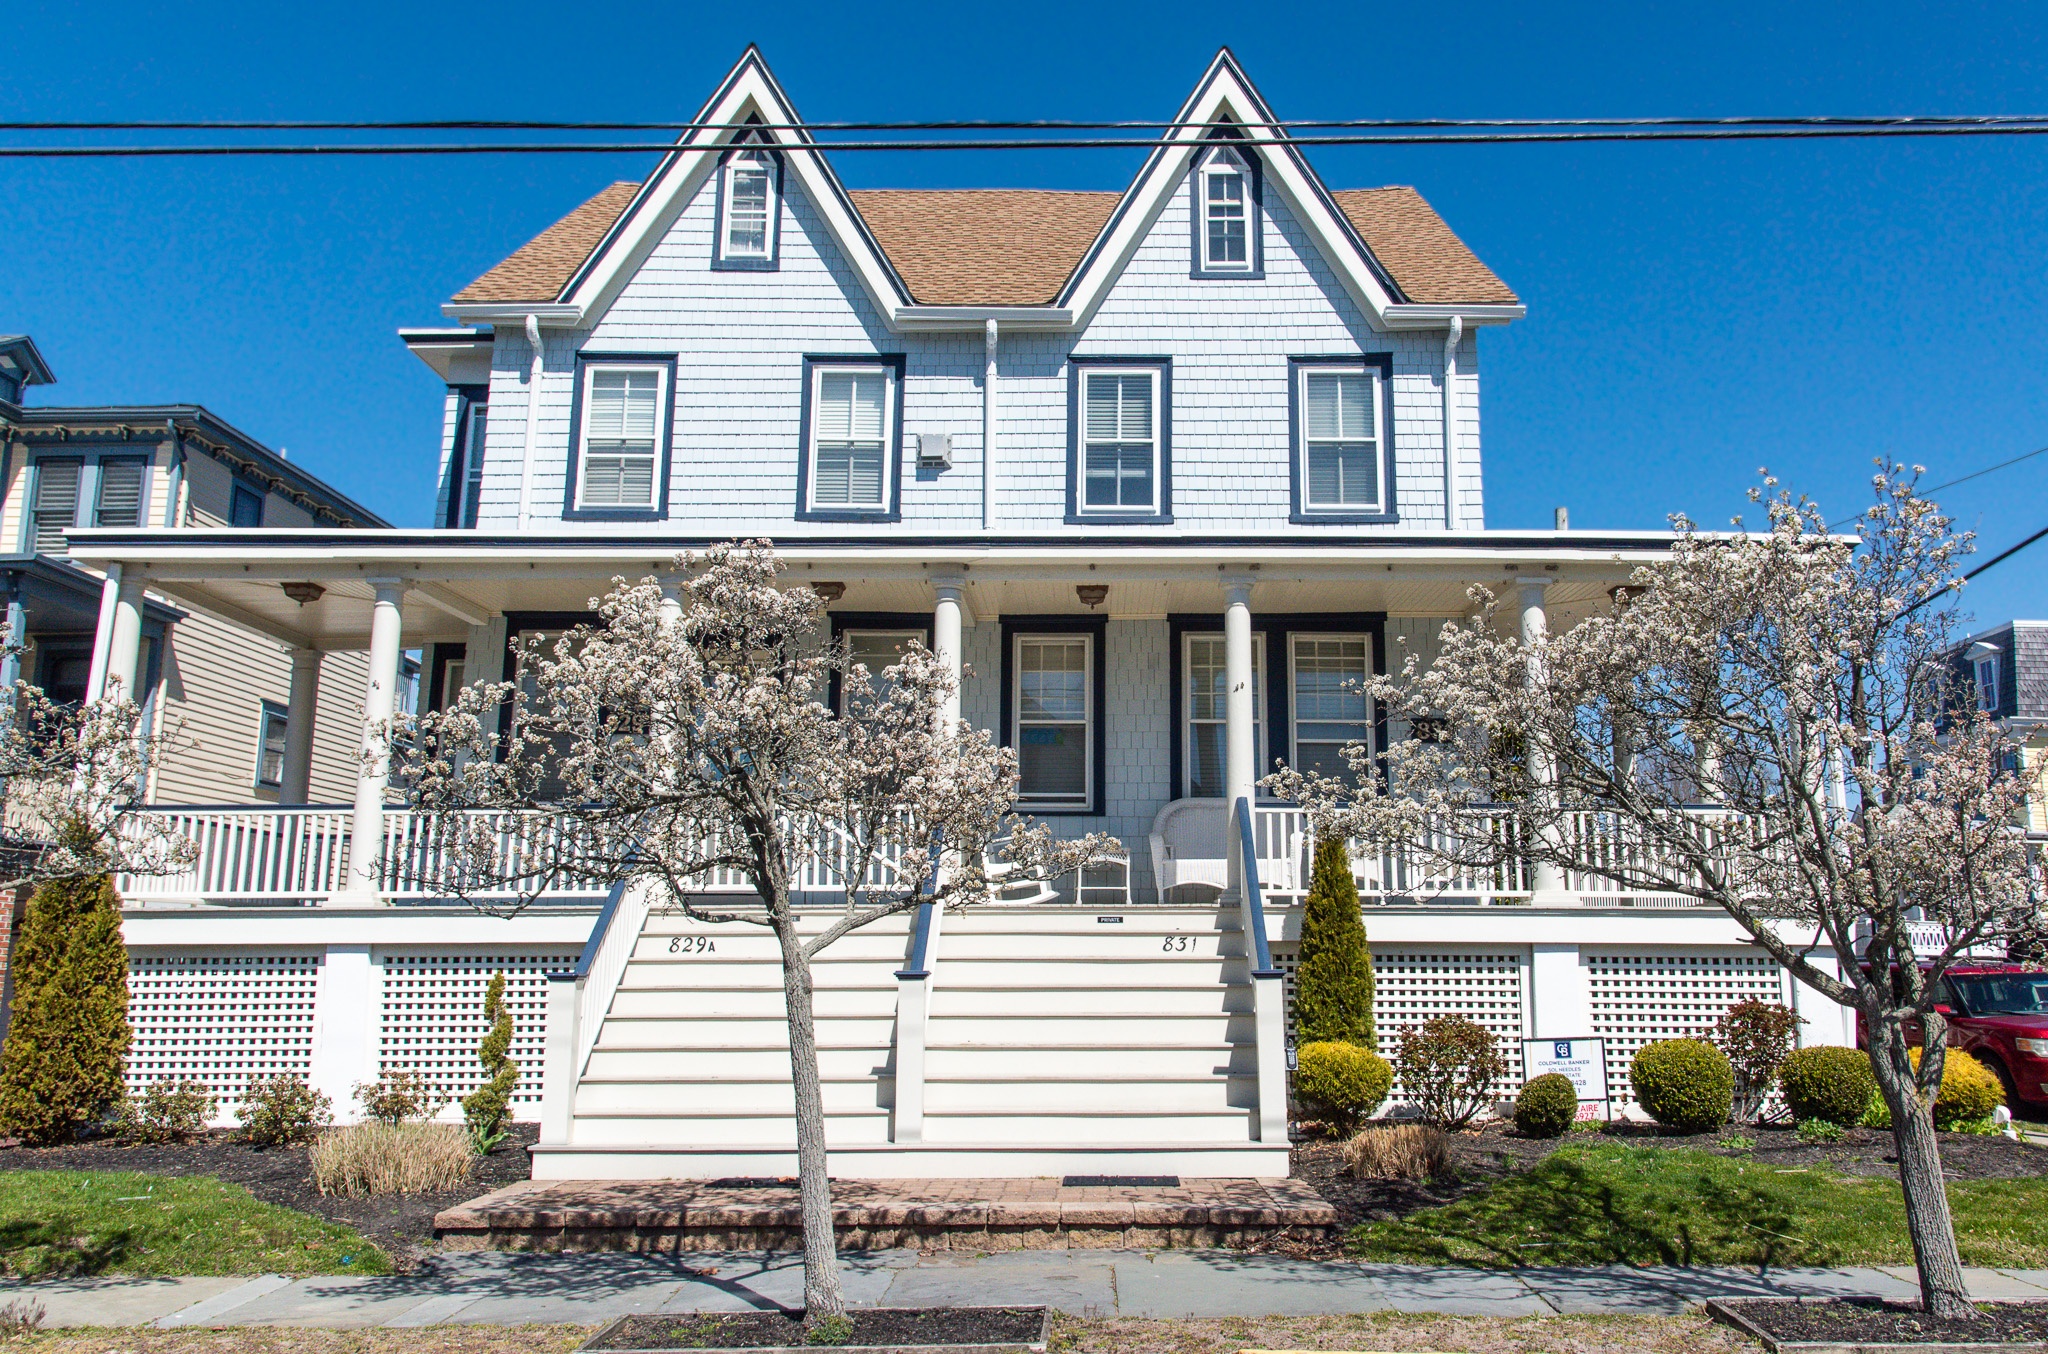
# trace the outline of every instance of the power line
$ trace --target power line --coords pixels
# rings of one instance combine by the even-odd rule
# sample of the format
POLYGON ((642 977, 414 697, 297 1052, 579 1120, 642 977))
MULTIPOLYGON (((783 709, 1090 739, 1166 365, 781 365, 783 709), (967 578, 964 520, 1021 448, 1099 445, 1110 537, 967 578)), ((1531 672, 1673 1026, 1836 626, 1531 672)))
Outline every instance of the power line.
MULTIPOLYGON (((36 120, 0 121, 0 130, 37 131, 122 130, 546 130, 691 131, 787 131, 1054 130, 1240 130, 1243 123, 1228 121, 1113 120, 1097 121, 1067 119, 843 121, 805 123, 492 119, 387 120, 312 120, 152 119, 148 120, 36 120)), ((1956 115, 1668 117, 1547 119, 1281 119, 1266 125, 1279 129, 1369 129, 1715 127, 1837 127, 1978 126, 2048 122, 2048 114, 2010 114, 2002 115, 1956 115)))
MULTIPOLYGON (((1917 492, 1930 495, 2025 461, 2048 452, 2048 446, 2044 446, 1917 492)), ((1859 513, 1829 524, 1830 531, 1861 519, 1863 514, 1859 513)))
MULTIPOLYGON (((1626 131, 1440 134, 1382 134, 1232 138, 1231 145, 1246 146, 1470 145, 1782 140, 1882 139, 1902 137, 1963 137, 2048 134, 2048 122, 1952 126, 1929 125, 1801 128, 1658 129, 1626 131)), ((690 147, 672 142, 508 142, 500 143, 342 143, 313 145, 257 144, 121 146, 0 146, 0 157, 33 159, 278 156, 359 156, 588 153, 669 153, 690 147)), ((819 140, 770 148, 841 152, 1068 150, 1096 149, 1153 150, 1175 143, 1151 138, 1048 138, 1022 139, 869 141, 819 140)))

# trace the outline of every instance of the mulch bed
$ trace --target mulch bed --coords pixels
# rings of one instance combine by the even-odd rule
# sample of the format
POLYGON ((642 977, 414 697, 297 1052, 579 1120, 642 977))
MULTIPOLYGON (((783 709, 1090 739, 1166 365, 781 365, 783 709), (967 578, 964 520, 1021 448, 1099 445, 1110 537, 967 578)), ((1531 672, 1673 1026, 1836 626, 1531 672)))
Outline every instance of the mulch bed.
POLYGON ((1817 1343, 1858 1346, 1898 1344, 1943 1345, 2011 1344, 2021 1346, 2048 1344, 2048 1303, 1981 1304, 1977 1321, 1935 1317, 1910 1306, 1868 1298, 1849 1298, 1817 1301, 1727 1300, 1709 1304, 1710 1314, 1733 1313, 1775 1341, 1790 1344, 1817 1343))
POLYGON ((538 1124, 512 1124, 504 1143, 479 1162, 470 1182, 458 1190, 422 1195, 345 1198, 321 1195, 314 1187, 306 1145, 256 1149, 241 1140, 232 1130, 217 1130, 193 1142, 169 1144, 130 1144, 114 1138, 44 1148, 15 1147, 0 1151, 0 1170, 130 1171, 163 1176, 211 1176, 246 1187, 259 1201, 291 1208, 355 1229, 387 1251, 400 1271, 412 1270, 432 1244, 434 1216, 443 1209, 531 1176, 527 1148, 538 1138, 538 1124))
MULTIPOLYGON (((1368 1221, 1383 1221, 1449 1203, 1508 1176, 1528 1170, 1562 1147, 1615 1143, 1695 1149, 1787 1168, 1823 1165, 1845 1175, 1896 1177, 1897 1161, 1889 1131, 1850 1128, 1837 1143, 1810 1145, 1801 1143, 1792 1127, 1749 1125, 1701 1135, 1668 1134, 1655 1126, 1616 1122, 1601 1133, 1570 1133, 1555 1139, 1528 1139, 1506 1122, 1493 1121, 1478 1129, 1453 1135, 1454 1177, 1430 1182, 1358 1179, 1345 1173, 1341 1142, 1299 1142, 1292 1151, 1292 1176, 1313 1186, 1337 1210, 1340 1230, 1368 1221)), ((2048 1176, 2048 1149, 1994 1136, 1938 1134, 1946 1176, 1958 1180, 2048 1176)))
POLYGON ((1044 1349, 1046 1316, 1043 1308, 849 1309, 844 1325, 821 1340, 822 1330, 808 1340, 800 1312, 754 1312, 680 1317, 624 1316, 599 1331, 582 1348, 593 1350, 753 1349, 795 1347, 813 1343, 844 1347, 991 1346, 1044 1349))

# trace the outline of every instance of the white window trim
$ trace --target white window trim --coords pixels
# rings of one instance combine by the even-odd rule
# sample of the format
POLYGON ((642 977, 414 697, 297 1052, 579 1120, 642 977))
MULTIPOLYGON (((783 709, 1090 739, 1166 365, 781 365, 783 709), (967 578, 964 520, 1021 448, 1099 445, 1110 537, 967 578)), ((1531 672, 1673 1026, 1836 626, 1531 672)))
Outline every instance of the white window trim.
POLYGON ((721 261, 762 262, 776 257, 780 211, 776 167, 773 158, 765 152, 741 150, 732 155, 720 169, 720 237, 718 241, 718 256, 721 261), (734 216, 732 208, 733 180, 742 168, 759 168, 766 176, 766 227, 760 252, 736 249, 733 245, 734 216))
POLYGON ((1079 641, 1083 646, 1084 662, 1082 681, 1084 712, 1082 737, 1084 777, 1080 795, 1025 794, 1019 781, 1018 804, 1051 809, 1089 809, 1094 805, 1096 721, 1101 717, 1095 701, 1095 666, 1099 659, 1093 635, 1086 631, 1031 631, 1012 636, 1010 711, 1010 741, 1022 760, 1022 731, 1029 726, 1071 724, 1069 720, 1034 720, 1028 726, 1023 714, 1022 683, 1023 675, 1022 648, 1027 643, 1079 641))
MULTIPOLYGON (((1374 636, 1369 631, 1299 631, 1286 634, 1286 650, 1289 766, 1298 769, 1302 764, 1298 731, 1301 720, 1298 713, 1298 688, 1295 669, 1298 640, 1358 640, 1364 642, 1364 680, 1371 681, 1376 657, 1374 636)), ((1372 697, 1367 693, 1364 719, 1365 741, 1377 751, 1377 709, 1372 697)))
POLYGON ((584 364, 581 373, 582 387, 578 412, 576 510, 594 512, 654 513, 661 511, 667 434, 671 412, 669 405, 669 369, 666 363, 647 362, 601 361, 584 364), (655 427, 651 455, 650 498, 644 505, 624 504, 588 504, 585 497, 585 481, 590 459, 591 404, 598 375, 614 371, 655 374, 657 378, 655 427))
MULTIPOLYGON (((1081 381, 1077 431, 1079 440, 1075 469, 1075 501, 1077 514, 1085 516, 1155 516, 1159 514, 1162 475, 1161 434, 1164 411, 1162 407, 1162 370, 1159 366, 1140 363, 1093 363, 1077 368, 1081 381), (1088 453, 1091 442, 1088 436, 1088 383, 1094 376, 1119 377, 1133 374, 1146 374, 1151 382, 1151 423, 1150 436, 1151 458, 1151 499, 1145 504, 1090 505, 1087 501, 1088 453)), ((1119 441, 1104 445, 1124 445, 1119 441)))
POLYGON ((1253 200, 1251 170, 1233 150, 1221 149, 1211 153, 1202 166, 1198 179, 1199 199, 1197 204, 1202 271, 1207 272, 1250 272, 1254 271, 1256 218, 1253 200), (1245 232, 1245 258, 1241 260, 1218 260, 1211 254, 1210 205, 1209 187, 1212 179, 1225 176, 1237 177, 1241 182, 1245 232))
POLYGON ((1381 368, 1370 364, 1334 364, 1317 363, 1300 365, 1297 372, 1298 387, 1296 393, 1298 447, 1296 451, 1302 513, 1306 515, 1319 514, 1341 515, 1376 514, 1386 511, 1388 473, 1386 451, 1387 383, 1381 368), (1318 375, 1360 375, 1367 376, 1373 399, 1372 418, 1376 495, 1372 503, 1319 504, 1313 501, 1310 467, 1309 402, 1309 378, 1318 375))
MULTIPOLYGON (((1197 720, 1193 713, 1192 650, 1194 641, 1222 641, 1225 637, 1222 631, 1188 631, 1183 633, 1181 658, 1182 746, 1182 774, 1177 793, 1184 798, 1193 798, 1194 736, 1197 720)), ((1255 752, 1254 768, 1267 766, 1268 727, 1265 706, 1269 699, 1269 674, 1266 668, 1265 632, 1253 631, 1253 643, 1255 752)), ((1224 727, 1227 719, 1217 718, 1200 722, 1224 727)))
MULTIPOLYGON (((837 637, 839 643, 846 645, 850 651, 854 637, 901 639, 905 641, 914 640, 923 645, 929 645, 929 632, 921 628, 851 627, 841 631, 837 637)), ((839 714, 844 715, 846 699, 845 682, 841 680, 838 700, 839 714)), ((880 681, 881 670, 870 670, 871 680, 880 681)))
POLYGON ((817 362, 811 366, 811 387, 807 404, 807 426, 804 431, 806 464, 805 511, 823 513, 889 514, 896 489, 894 443, 896 423, 897 368, 889 363, 817 362), (881 374, 884 379, 884 400, 881 425, 881 447, 882 457, 879 500, 874 503, 822 503, 817 500, 818 474, 818 426, 822 400, 822 383, 826 374, 881 374))

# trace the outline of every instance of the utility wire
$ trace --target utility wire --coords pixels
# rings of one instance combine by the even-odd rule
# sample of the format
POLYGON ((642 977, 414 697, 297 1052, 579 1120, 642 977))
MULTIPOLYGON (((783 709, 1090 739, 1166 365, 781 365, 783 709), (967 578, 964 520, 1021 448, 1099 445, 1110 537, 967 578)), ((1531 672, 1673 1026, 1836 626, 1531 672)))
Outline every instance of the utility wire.
MULTIPOLYGON (((1233 138, 1229 144, 1240 146, 1289 146, 1306 149, 1318 146, 1507 144, 1856 139, 1911 137, 2048 135, 2048 122, 1946 126, 1929 125, 1799 128, 1656 129, 1628 131, 1562 131, 1452 134, 1408 133, 1233 138)), ((591 153, 670 153, 691 147, 673 142, 383 143, 108 146, 0 146, 0 158, 54 159, 249 156, 356 156, 591 153)), ((1049 138, 1025 139, 862 141, 809 140, 799 145, 770 145, 768 149, 849 152, 1064 150, 1098 149, 1155 150, 1175 142, 1149 138, 1049 138)))
MULTIPOLYGON (((156 120, 36 120, 0 121, 0 130, 39 131, 115 130, 512 130, 747 131, 1090 130, 1238 130, 1245 124, 1233 121, 1083 120, 1078 119, 845 121, 804 123, 483 119, 397 120, 156 120)), ((1968 126, 2048 122, 2048 114, 1926 115, 1679 118, 1675 117, 1548 119, 1281 119, 1265 125, 1278 129, 1379 129, 1840 126, 1845 127, 1968 126)))
MULTIPOLYGON (((2048 452, 2048 446, 2044 446, 1945 482, 1919 492, 1930 495, 2025 461, 2048 452)), ((1860 512, 1829 524, 1830 531, 1861 519, 1864 514, 1860 512)))

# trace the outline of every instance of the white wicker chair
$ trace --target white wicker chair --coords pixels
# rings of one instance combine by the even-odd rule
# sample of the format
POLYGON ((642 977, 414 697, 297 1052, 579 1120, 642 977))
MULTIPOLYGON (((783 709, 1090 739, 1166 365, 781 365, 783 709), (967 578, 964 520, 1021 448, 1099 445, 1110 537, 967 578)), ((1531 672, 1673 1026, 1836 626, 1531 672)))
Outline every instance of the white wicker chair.
POLYGON ((1162 806, 1155 818, 1149 840, 1154 877, 1161 901, 1167 901, 1173 890, 1195 885, 1219 894, 1228 886, 1227 838, 1228 814, 1223 799, 1179 799, 1162 806))

